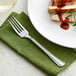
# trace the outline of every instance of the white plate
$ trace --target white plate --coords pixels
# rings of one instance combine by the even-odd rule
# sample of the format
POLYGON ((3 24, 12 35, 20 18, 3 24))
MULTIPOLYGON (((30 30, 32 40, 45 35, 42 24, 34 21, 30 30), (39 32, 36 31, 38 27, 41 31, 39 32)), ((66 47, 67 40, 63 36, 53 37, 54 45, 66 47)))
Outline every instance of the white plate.
POLYGON ((49 40, 57 44, 67 47, 72 48, 76 48, 76 27, 74 27, 71 25, 70 24, 70 29, 69 30, 65 30, 61 29, 59 25, 61 24, 59 22, 59 24, 52 21, 51 22, 51 18, 48 12, 48 8, 49 2, 51 0, 28 0, 28 13, 31 20, 34 26, 41 35, 42 35, 49 40))

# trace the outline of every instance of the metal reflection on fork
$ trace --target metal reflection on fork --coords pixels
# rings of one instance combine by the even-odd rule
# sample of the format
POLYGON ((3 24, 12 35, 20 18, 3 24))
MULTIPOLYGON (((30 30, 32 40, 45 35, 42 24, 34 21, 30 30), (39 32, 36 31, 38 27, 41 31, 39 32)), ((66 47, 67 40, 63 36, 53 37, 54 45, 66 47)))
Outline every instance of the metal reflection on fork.
POLYGON ((8 21, 16 33, 22 38, 24 37, 29 39, 33 42, 40 48, 41 48, 44 53, 55 63, 60 67, 64 66, 65 64, 65 62, 64 62, 55 56, 45 48, 33 38, 29 35, 29 33, 22 25, 13 15, 11 18, 10 17, 8 21))

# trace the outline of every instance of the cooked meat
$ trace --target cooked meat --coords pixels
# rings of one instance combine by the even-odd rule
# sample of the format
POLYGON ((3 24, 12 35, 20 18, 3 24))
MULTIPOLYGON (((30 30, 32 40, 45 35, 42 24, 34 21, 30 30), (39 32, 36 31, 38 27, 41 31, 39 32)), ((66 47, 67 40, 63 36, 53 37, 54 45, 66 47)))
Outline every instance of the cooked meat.
POLYGON ((72 4, 76 4, 76 0, 51 0, 52 2, 52 6, 62 5, 66 4, 64 5, 72 4))
POLYGON ((68 12, 76 11, 76 4, 72 4, 74 5, 67 5, 64 7, 59 9, 57 6, 51 6, 51 4, 48 8, 48 12, 50 13, 54 13, 61 12, 61 13, 68 12))
MULTIPOLYGON (((52 20, 55 21, 61 22, 60 21, 58 14, 53 14, 51 17, 52 20)), ((76 15, 68 17, 69 18, 69 22, 76 22, 76 18, 75 20, 76 16, 76 15)), ((69 15, 71 14, 69 13, 63 13, 62 16, 63 20, 65 20, 65 18, 69 15)))

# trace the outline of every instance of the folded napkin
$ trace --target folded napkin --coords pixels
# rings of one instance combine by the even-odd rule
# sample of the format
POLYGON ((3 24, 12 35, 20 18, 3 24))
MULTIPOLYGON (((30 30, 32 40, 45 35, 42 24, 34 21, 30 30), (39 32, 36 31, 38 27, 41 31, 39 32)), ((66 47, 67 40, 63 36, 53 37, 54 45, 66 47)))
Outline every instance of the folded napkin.
POLYGON ((63 67, 59 67, 50 59, 49 58, 43 51, 42 53, 42 50, 36 46, 33 42, 28 39, 24 39, 23 37, 23 39, 18 36, 11 27, 7 20, 8 20, 8 19, 5 21, 3 25, 0 29, 0 40, 4 42, 17 52, 19 54, 30 62, 34 65, 39 68, 43 71, 49 76, 55 76, 61 71, 68 67, 76 58, 76 52, 75 54, 74 49, 65 48, 55 44, 49 41, 43 37, 36 31, 32 25, 32 22, 31 24, 30 20, 26 14, 22 12, 21 14, 13 13, 7 18, 9 18, 11 16, 15 16, 21 23, 30 33, 30 35, 34 38, 41 44, 55 55, 61 59, 61 60, 65 61, 66 65, 63 67))

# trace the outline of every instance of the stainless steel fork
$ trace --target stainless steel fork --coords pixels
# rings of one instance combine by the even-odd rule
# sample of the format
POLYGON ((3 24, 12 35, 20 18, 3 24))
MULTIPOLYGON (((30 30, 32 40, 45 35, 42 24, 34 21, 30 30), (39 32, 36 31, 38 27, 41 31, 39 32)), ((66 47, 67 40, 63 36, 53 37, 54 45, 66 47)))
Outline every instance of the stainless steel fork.
POLYGON ((41 48, 44 53, 51 59, 53 60, 51 61, 54 61, 59 67, 60 65, 60 67, 65 65, 65 62, 64 62, 55 56, 45 48, 33 38, 29 35, 29 33, 21 24, 13 15, 8 21, 14 30, 19 36, 23 38, 24 37, 29 39, 33 41, 31 42, 33 42, 40 48, 41 48))

